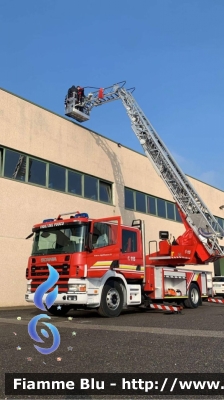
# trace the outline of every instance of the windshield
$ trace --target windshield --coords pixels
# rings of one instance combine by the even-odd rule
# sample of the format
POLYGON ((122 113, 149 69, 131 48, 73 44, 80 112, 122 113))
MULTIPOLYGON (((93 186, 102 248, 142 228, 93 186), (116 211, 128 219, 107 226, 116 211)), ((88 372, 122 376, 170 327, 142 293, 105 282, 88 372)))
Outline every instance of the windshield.
POLYGON ((85 250, 86 239, 87 225, 77 224, 78 225, 71 225, 60 227, 55 227, 44 229, 38 230, 35 234, 33 246, 32 255, 38 255, 55 254, 68 253, 81 252, 85 250))
POLYGON ((213 277, 213 280, 212 278, 213 282, 224 282, 224 276, 222 277, 213 277))

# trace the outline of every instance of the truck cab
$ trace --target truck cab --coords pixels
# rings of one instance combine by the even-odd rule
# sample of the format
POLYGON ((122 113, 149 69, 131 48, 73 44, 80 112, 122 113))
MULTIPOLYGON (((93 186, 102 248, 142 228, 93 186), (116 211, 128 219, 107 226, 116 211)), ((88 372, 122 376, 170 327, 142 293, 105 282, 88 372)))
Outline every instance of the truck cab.
MULTIPOLYGON (((33 227, 34 238, 32 252, 29 258, 26 276, 28 283, 25 298, 27 302, 34 302, 34 298, 37 287, 44 283, 49 275, 48 264, 58 272, 59 278, 57 283, 58 289, 58 295, 55 301, 54 311, 57 304, 69 308, 78 308, 99 307, 102 288, 107 280, 111 278, 125 283, 138 284, 138 296, 140 300, 141 285, 144 277, 143 256, 143 251, 141 231, 138 227, 130 227, 121 225, 121 217, 90 219, 87 213, 76 213, 62 220, 62 214, 55 219, 48 219, 33 227)), ((43 305, 46 301, 46 296, 54 288, 49 288, 43 299, 43 305)))

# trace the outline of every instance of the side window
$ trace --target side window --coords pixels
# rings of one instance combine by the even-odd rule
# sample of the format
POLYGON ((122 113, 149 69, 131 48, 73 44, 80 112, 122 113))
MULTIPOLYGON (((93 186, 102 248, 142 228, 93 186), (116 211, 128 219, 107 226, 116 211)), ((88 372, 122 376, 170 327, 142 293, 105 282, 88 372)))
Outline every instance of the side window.
POLYGON ((96 222, 98 223, 94 223, 93 236, 93 247, 95 248, 99 248, 104 247, 109 245, 109 236, 110 226, 104 223, 102 223, 96 222))
POLYGON ((122 253, 136 252, 137 250, 137 233, 132 231, 123 229, 122 232, 122 253))

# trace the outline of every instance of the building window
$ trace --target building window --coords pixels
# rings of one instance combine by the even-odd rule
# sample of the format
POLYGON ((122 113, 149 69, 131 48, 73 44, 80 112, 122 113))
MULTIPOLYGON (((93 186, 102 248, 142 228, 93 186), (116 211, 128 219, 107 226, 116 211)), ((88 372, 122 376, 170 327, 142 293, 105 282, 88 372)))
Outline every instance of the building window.
POLYGON ((173 220, 175 220, 175 213, 174 204, 169 202, 166 202, 167 210, 167 218, 173 220))
POLYGON ((29 158, 29 165, 28 178, 28 182, 31 183, 37 184, 42 186, 46 186, 46 163, 35 159, 29 158))
POLYGON ((125 188, 125 208, 134 210, 140 212, 145 213, 163 218, 168 219, 182 223, 182 221, 178 211, 175 203, 170 202, 163 199, 154 197, 141 192, 136 191, 131 189, 125 188))
POLYGON ((112 203, 112 189, 111 184, 107 183, 108 182, 99 181, 99 200, 103 202, 110 203, 112 203))
POLYGON ((125 188, 125 208, 134 210, 134 191, 129 189, 125 188))
POLYGON ((84 197, 89 199, 98 200, 98 179, 94 177, 86 175, 84 177, 84 197))
POLYGON ((26 155, 13 151, 6 149, 5 152, 5 156, 4 175, 5 177, 14 179, 22 181, 25 181, 26 169, 26 165, 27 159, 26 155))
POLYGON ((136 211, 142 212, 146 213, 146 199, 145 194, 144 194, 140 192, 136 192, 136 211))
POLYGON ((63 192, 66 192, 85 197, 96 201, 100 201, 112 204, 112 184, 95 177, 89 176, 77 171, 68 170, 67 168, 51 163, 40 160, 13 150, 7 149, 0 147, 0 176, 42 186, 63 192))
POLYGON ((0 176, 7 178, 19 180, 27 183, 40 185, 48 188, 81 196, 90 199, 112 204, 112 184, 95 177, 89 176, 77 171, 73 171, 62 166, 47 162, 41 160, 25 154, 22 154, 16 151, 0 147, 0 176))
POLYGON ((71 193, 78 195, 82 195, 82 174, 75 172, 69 170, 68 173, 68 192, 71 193))
POLYGON ((219 217, 215 217, 217 221, 222 228, 224 227, 223 223, 223 219, 219 217))
POLYGON ((126 253, 135 252, 137 251, 137 233, 129 230, 123 229, 122 232, 122 253, 126 253))
POLYGON ((154 215, 158 214, 156 212, 156 198, 149 196, 147 196, 147 213, 154 215))
POLYGON ((177 207, 175 203, 175 209, 176 221, 178 222, 182 222, 182 220, 177 207))
POLYGON ((48 187, 51 189, 62 191, 64 192, 65 190, 65 168, 62 167, 57 165, 51 164, 49 164, 49 182, 48 187))
POLYGON ((166 208, 165 201, 162 199, 157 198, 157 208, 158 216, 164 218, 166 218, 166 208))
POLYGON ((0 176, 4 175, 3 174, 3 153, 4 149, 2 148, 0 148, 0 176))

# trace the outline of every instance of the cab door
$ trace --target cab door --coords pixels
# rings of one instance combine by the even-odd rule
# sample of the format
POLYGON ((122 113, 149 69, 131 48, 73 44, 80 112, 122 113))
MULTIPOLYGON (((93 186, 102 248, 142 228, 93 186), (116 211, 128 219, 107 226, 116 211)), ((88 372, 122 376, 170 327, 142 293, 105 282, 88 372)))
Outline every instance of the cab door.
POLYGON ((133 273, 141 276, 144 271, 143 264, 142 251, 141 234, 139 230, 131 228, 126 227, 122 227, 121 232, 121 242, 122 246, 120 252, 120 264, 119 268, 125 272, 125 270, 132 279, 134 277, 129 274, 133 273))
POLYGON ((87 256, 88 274, 89 277, 102 277, 107 270, 116 268, 114 267, 119 264, 119 256, 121 244, 121 236, 120 217, 114 217, 110 218, 97 219, 91 222, 90 232, 91 238, 91 247, 90 251, 87 256))

